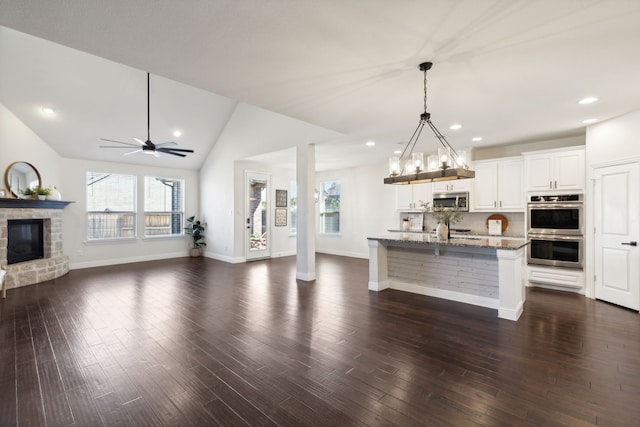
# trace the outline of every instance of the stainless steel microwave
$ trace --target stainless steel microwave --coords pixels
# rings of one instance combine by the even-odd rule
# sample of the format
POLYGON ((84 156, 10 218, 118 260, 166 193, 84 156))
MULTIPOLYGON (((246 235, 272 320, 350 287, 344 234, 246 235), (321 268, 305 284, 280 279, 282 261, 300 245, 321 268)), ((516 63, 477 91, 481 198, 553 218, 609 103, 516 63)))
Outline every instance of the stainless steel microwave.
POLYGON ((461 211, 465 211, 465 212, 469 210, 469 192, 458 192, 454 193, 450 192, 448 193, 434 193, 433 195, 432 206, 436 206, 453 209, 456 208, 461 211))

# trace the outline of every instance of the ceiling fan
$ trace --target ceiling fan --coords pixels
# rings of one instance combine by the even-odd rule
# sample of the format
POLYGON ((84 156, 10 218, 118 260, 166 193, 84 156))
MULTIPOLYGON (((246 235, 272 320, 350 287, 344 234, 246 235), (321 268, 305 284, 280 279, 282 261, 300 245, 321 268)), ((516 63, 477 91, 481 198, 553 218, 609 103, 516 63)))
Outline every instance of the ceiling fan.
POLYGON ((123 154, 128 155, 140 152, 151 154, 156 157, 160 157, 160 153, 164 153, 182 157, 186 157, 186 153, 194 153, 194 151, 190 149, 186 149, 172 148, 178 144, 174 142, 165 142, 158 144, 153 143, 150 138, 150 91, 149 86, 150 76, 147 72, 147 140, 143 141, 137 137, 132 139, 137 143, 125 142, 103 138, 99 140, 121 144, 116 146, 108 145, 99 146, 102 148, 137 148, 134 150, 123 154))

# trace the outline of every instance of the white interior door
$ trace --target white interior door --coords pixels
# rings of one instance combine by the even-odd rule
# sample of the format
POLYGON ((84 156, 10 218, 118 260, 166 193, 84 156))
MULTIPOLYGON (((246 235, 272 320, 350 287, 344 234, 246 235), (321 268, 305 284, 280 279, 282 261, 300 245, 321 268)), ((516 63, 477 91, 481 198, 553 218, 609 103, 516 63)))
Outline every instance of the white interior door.
POLYGON ((594 258, 595 264, 595 294, 596 298, 636 310, 640 310, 640 277, 639 273, 640 255, 640 248, 636 246, 639 239, 639 226, 638 221, 640 210, 639 201, 638 162, 599 168, 595 170, 594 212, 595 226, 594 258))
POLYGON ((246 200, 245 207, 245 233, 246 248, 245 252, 247 261, 270 257, 269 196, 269 175, 255 172, 246 172, 245 187, 246 200))

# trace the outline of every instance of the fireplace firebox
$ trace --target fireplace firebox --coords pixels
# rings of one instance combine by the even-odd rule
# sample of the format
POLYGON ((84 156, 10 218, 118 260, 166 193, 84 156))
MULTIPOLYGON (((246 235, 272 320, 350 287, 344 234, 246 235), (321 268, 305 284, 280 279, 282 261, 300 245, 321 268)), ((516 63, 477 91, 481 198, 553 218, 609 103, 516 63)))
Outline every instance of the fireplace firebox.
POLYGON ((33 260, 42 259, 44 256, 44 219, 20 219, 18 220, 8 220, 7 264, 13 264, 33 260))

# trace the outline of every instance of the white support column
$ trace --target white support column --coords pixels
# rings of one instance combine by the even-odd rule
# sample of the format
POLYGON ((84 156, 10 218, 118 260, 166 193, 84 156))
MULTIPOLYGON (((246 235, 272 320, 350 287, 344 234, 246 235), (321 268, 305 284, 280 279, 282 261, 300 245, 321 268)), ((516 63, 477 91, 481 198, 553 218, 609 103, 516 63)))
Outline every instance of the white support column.
POLYGON ((377 240, 368 240, 369 252, 369 276, 368 289, 374 291, 380 291, 389 288, 388 271, 387 248, 384 244, 377 240))
POLYGON ((523 311, 523 307, 526 296, 524 287, 523 276, 524 270, 523 266, 525 249, 524 247, 517 250, 506 250, 498 249, 497 251, 499 274, 499 300, 498 317, 504 319, 517 321, 523 311))
POLYGON ((296 154, 297 198, 297 206, 296 265, 296 278, 305 281, 312 281, 316 279, 315 264, 315 240, 316 228, 315 205, 315 145, 299 145, 296 150, 296 154))

